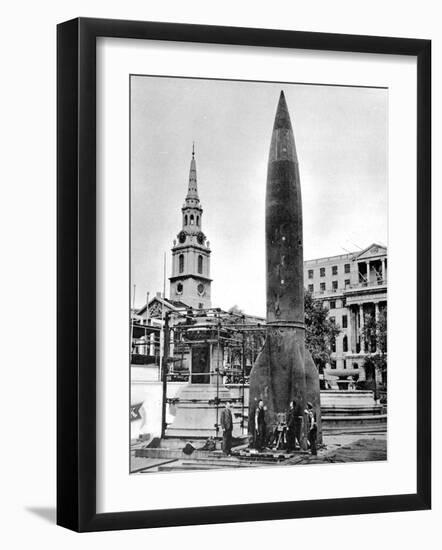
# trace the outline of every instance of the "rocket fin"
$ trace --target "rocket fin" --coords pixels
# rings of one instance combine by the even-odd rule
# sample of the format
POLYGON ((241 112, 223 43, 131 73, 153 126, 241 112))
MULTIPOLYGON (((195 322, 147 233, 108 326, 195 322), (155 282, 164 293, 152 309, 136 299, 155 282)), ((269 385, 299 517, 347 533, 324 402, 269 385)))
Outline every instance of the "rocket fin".
POLYGON ((254 411, 260 399, 262 399, 266 408, 267 423, 270 429, 277 421, 277 413, 287 412, 289 401, 294 398, 303 412, 306 405, 305 400, 305 376, 303 352, 304 348, 302 340, 303 334, 291 328, 271 327, 268 331, 265 344, 252 369, 250 377, 249 395, 250 417, 250 430, 253 431, 254 411))

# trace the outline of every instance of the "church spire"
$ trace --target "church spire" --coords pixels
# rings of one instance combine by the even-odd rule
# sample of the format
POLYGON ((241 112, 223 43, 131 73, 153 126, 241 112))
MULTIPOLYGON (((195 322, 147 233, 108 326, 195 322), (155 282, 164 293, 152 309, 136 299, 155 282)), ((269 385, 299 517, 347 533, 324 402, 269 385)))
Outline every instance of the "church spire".
POLYGON ((186 198, 186 201, 190 200, 194 200, 199 201, 197 185, 197 178, 196 167, 195 154, 194 143, 193 141, 192 150, 192 157, 190 167, 189 177, 188 190, 186 198))
POLYGON ((211 308, 210 291, 211 287, 210 268, 210 257, 211 251, 206 237, 202 231, 202 218, 203 210, 198 196, 195 151, 195 147, 193 142, 187 194, 182 209, 182 227, 173 243, 172 254, 172 275, 170 279, 170 299, 198 309, 211 308))

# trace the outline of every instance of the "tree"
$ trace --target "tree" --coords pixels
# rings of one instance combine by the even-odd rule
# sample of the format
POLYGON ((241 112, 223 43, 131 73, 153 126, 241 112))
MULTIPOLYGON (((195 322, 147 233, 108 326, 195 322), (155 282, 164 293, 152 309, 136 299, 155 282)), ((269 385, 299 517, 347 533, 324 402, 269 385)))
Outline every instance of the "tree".
POLYGON ((241 310, 237 304, 235 304, 230 308, 228 309, 228 313, 231 314, 240 315, 244 315, 244 313, 242 309, 241 310))
POLYGON ((373 315, 370 315, 365 318, 364 326, 361 331, 361 335, 364 339, 368 353, 363 365, 369 378, 373 378, 374 390, 376 395, 376 399, 378 398, 376 374, 380 372, 382 377, 382 381, 386 386, 387 374, 387 362, 386 358, 387 348, 387 314, 385 309, 381 309, 377 318, 373 315))
POLYGON ((304 300, 306 336, 305 343, 312 356, 314 362, 318 369, 320 374, 323 374, 325 365, 330 361, 331 350, 337 336, 340 332, 340 326, 328 318, 329 310, 323 307, 322 301, 314 300, 311 292, 306 291, 304 300))

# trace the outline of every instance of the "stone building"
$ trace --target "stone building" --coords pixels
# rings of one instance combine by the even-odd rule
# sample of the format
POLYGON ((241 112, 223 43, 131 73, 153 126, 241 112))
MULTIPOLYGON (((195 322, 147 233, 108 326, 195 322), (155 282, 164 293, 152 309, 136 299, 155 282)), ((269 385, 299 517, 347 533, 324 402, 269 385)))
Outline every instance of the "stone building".
POLYGON ((169 354, 176 361, 169 366, 169 372, 176 370, 191 372, 190 378, 199 381, 204 377, 205 382, 209 384, 212 367, 217 361, 218 350, 211 344, 200 346, 176 345, 176 325, 181 323, 184 316, 198 314, 198 323, 209 322, 206 317, 211 309, 210 245, 202 231, 202 221, 203 209, 198 196, 195 150, 193 146, 186 197, 181 209, 181 227, 171 249, 172 259, 169 293, 169 299, 159 292, 138 311, 133 323, 133 334, 132 347, 135 352, 132 356, 137 355, 137 361, 152 366, 151 379, 160 378, 160 366, 164 341, 163 326, 166 313, 170 314, 169 327, 169 354))
POLYGON ((371 348, 370 343, 365 342, 361 330, 370 315, 378 318, 380 312, 387 307, 387 277, 388 271, 386 247, 374 243, 362 251, 312 260, 304 261, 304 280, 306 289, 312 292, 314 299, 322 301, 324 306, 329 309, 329 316, 340 326, 341 330, 332 349, 330 368, 326 370, 325 376, 352 376, 361 381, 367 379, 363 364, 368 353, 376 351, 371 348))

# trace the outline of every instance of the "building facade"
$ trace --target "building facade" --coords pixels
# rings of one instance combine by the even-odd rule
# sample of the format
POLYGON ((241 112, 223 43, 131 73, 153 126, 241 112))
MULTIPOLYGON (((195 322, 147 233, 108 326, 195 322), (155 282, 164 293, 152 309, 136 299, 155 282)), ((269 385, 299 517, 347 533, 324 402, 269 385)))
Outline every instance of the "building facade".
POLYGON ((329 311, 329 317, 334 320, 341 330, 332 349, 330 368, 326 369, 325 376, 350 376, 361 381, 366 380, 367 376, 363 364, 368 354, 376 352, 372 347, 371 343, 364 340, 364 325, 371 315, 377 320, 381 312, 386 311, 387 303, 387 286, 388 268, 386 247, 373 243, 363 251, 306 261, 304 263, 304 276, 305 286, 312 294, 314 299, 320 300, 329 311))
POLYGON ((182 209, 182 228, 173 242, 172 255, 172 275, 169 279, 170 283, 170 300, 179 301, 195 309, 206 309, 211 307, 211 293, 210 262, 210 245, 202 231, 202 221, 203 209, 200 203, 198 194, 196 165, 194 147, 193 149, 189 175, 188 190, 182 209))

